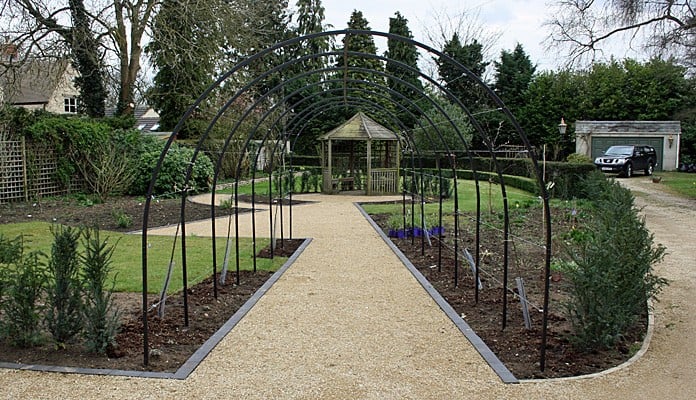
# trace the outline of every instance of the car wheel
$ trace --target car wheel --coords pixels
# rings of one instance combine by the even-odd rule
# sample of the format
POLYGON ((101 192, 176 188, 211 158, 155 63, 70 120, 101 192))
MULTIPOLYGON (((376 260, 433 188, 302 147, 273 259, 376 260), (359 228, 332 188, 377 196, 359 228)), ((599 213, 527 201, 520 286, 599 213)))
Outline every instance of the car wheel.
POLYGON ((648 176, 652 175, 654 171, 654 167, 653 163, 649 163, 647 168, 645 170, 645 175, 648 176))
POLYGON ((632 177, 633 173, 632 163, 627 163, 625 166, 624 173, 625 177, 629 178, 632 177))

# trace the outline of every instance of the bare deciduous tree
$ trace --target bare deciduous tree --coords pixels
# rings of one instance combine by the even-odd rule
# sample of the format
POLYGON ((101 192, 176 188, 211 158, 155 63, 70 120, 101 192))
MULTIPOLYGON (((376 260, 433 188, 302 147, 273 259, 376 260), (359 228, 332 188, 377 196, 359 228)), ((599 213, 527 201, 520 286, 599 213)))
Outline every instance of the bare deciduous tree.
POLYGON ((75 39, 79 36, 84 37, 88 29, 95 42, 100 46, 97 51, 103 69, 113 61, 118 82, 117 108, 120 113, 129 113, 134 99, 134 89, 141 66, 142 42, 160 0, 93 0, 86 2, 79 0, 1 0, 0 5, 0 23, 5 27, 1 33, 5 40, 20 49, 21 57, 12 61, 16 63, 33 56, 64 56, 70 53, 75 57, 75 45, 84 41, 75 39), (75 20, 75 8, 84 13, 82 22, 75 20))
POLYGON ((687 0, 560 0, 552 14, 553 18, 545 23, 552 30, 547 40, 551 46, 559 47, 567 51, 568 65, 576 65, 599 58, 610 41, 620 41, 621 48, 646 51, 651 55, 661 57, 674 57, 690 68, 696 67, 696 2, 687 0))
MULTIPOLYGON (((453 14, 447 10, 433 10, 429 16, 433 21, 426 23, 421 21, 425 38, 425 42, 429 43, 436 49, 443 49, 448 42, 452 39, 455 33, 463 45, 468 45, 475 41, 482 46, 481 52, 485 62, 489 62, 498 54, 493 54, 493 50, 502 35, 501 31, 490 30, 481 20, 479 10, 476 8, 461 10, 453 14)), ((432 60, 423 58, 423 62, 428 63, 424 69, 430 76, 437 76, 437 66, 432 60)))

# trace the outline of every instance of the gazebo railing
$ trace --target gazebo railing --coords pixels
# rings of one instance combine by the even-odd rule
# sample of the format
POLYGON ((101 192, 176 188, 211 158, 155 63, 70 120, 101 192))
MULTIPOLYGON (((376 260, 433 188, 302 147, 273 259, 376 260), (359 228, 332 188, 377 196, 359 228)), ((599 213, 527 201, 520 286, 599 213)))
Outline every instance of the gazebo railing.
POLYGON ((372 169, 370 178, 371 193, 398 193, 399 172, 398 168, 384 168, 382 169, 372 169))

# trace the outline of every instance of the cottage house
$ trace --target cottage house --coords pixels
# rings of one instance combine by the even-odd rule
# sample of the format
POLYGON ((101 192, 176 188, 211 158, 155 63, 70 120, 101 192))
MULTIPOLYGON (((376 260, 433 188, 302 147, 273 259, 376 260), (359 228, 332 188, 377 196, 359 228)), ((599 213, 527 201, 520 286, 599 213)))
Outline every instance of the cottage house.
POLYGON ((40 59, 36 58, 17 65, 6 63, 0 67, 0 102, 33 110, 43 110, 59 114, 76 114, 78 110, 78 98, 79 92, 75 86, 74 81, 77 73, 68 59, 40 59))

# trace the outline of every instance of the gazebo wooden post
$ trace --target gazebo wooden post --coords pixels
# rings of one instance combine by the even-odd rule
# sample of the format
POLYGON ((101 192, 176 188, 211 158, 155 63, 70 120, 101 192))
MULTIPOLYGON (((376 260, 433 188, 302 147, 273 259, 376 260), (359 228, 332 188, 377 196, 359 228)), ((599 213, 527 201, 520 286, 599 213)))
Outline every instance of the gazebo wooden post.
POLYGON ((366 189, 366 194, 371 196, 372 192, 372 174, 371 151, 371 139, 367 140, 367 166, 366 189))
POLYGON ((397 191, 398 193, 399 183, 399 170, 401 161, 400 154, 401 154, 400 141, 397 140, 396 145, 396 150, 395 157, 396 161, 395 166, 396 170, 394 181, 394 187, 397 191))
POLYGON ((333 193, 333 185, 332 162, 332 141, 330 138, 327 142, 328 147, 327 152, 328 156, 327 163, 327 170, 324 178, 326 182, 324 184, 327 193, 333 193))

